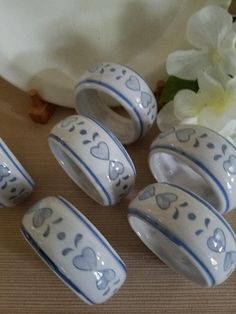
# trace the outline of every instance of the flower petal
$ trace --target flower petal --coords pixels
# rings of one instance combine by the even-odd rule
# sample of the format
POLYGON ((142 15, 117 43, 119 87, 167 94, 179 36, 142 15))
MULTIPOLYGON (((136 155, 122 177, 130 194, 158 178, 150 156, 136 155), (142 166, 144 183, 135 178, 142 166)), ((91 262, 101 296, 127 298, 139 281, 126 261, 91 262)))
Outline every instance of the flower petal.
POLYGON ((188 90, 180 90, 176 95, 174 99, 174 112, 176 116, 180 120, 197 116, 200 112, 204 105, 202 101, 201 95, 197 94, 192 91, 188 90))
POLYGON ((197 12, 192 16, 190 18, 188 22, 187 29, 187 38, 190 43, 194 46, 201 49, 208 49, 215 48, 219 47, 222 42, 231 30, 232 26, 232 17, 227 11, 222 8, 218 6, 211 5, 206 7, 205 7, 197 12))
POLYGON ((232 120, 230 121, 224 126, 222 130, 220 130, 220 134, 227 138, 234 136, 236 129, 236 120, 232 120))
POLYGON ((167 72, 169 75, 173 75, 183 79, 192 80, 196 80, 199 72, 204 69, 208 69, 209 63, 208 54, 205 52, 194 50, 190 50, 186 51, 177 51, 172 53, 168 56, 166 64, 167 72))
POLYGON ((221 47, 222 45, 222 49, 227 49, 231 50, 235 52, 236 50, 236 32, 234 31, 233 31, 227 35, 223 41, 221 47))
POLYGON ((206 102, 211 101, 213 95, 215 94, 222 93, 223 95, 224 91, 223 86, 216 80, 212 77, 205 71, 201 71, 198 75, 198 81, 199 89, 201 92, 206 101, 206 102))
POLYGON ((160 130, 161 131, 163 132, 179 124, 180 120, 174 115, 174 105, 172 100, 171 102, 167 103, 160 111, 157 116, 157 124, 160 130))
POLYGON ((221 59, 222 57, 221 63, 222 69, 224 72, 225 73, 232 76, 236 76, 236 52, 234 52, 229 50, 227 51, 223 51, 221 59))
POLYGON ((207 106, 201 111, 198 117, 198 124, 208 127, 210 126, 210 128, 218 132, 222 130, 232 119, 229 119, 226 115, 222 114, 217 114, 211 107, 207 106))

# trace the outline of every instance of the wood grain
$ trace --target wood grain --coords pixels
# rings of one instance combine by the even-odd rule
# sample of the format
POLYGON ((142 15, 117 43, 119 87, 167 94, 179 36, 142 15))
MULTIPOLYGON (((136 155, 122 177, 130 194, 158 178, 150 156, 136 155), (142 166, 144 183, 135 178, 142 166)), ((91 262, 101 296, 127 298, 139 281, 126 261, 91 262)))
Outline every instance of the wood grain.
MULTIPOLYGON (((28 96, 4 81, 0 79, 0 135, 13 151, 38 184, 31 197, 23 204, 15 208, 1 209, 0 214, 0 314, 62 313, 66 314, 81 313, 123 313, 182 313, 236 313, 236 274, 232 275, 228 281, 215 289, 206 289, 198 288, 182 277, 171 270, 156 258, 138 239, 131 230, 127 221, 127 207, 129 202, 139 190, 154 181, 149 171, 147 160, 147 149, 157 133, 156 125, 143 140, 129 147, 128 150, 136 166, 138 175, 135 187, 127 199, 114 207, 104 208, 96 204, 73 183, 59 166, 49 150, 47 142, 47 136, 52 126, 64 117, 74 113, 74 110, 59 108, 48 125, 36 125, 27 116, 27 112, 30 101, 28 96), (19 227, 24 211, 40 199, 46 196, 56 194, 62 195, 82 211, 98 228, 115 248, 126 263, 128 268, 128 277, 126 283, 116 296, 103 305, 91 307, 87 306, 66 287, 45 265, 36 255, 25 241, 19 232, 19 227)), ((227 215, 227 219, 236 229, 236 211, 227 215)))

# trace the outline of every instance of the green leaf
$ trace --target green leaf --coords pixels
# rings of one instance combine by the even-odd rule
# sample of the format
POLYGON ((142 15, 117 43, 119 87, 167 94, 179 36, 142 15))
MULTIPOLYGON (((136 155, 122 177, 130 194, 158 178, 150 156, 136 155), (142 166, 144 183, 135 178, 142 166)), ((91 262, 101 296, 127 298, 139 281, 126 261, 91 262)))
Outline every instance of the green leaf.
POLYGON ((178 91, 185 89, 188 89, 197 92, 199 88, 198 85, 197 81, 185 80, 178 78, 174 76, 170 76, 166 82, 162 93, 160 101, 161 103, 165 103, 170 101, 173 100, 178 91))

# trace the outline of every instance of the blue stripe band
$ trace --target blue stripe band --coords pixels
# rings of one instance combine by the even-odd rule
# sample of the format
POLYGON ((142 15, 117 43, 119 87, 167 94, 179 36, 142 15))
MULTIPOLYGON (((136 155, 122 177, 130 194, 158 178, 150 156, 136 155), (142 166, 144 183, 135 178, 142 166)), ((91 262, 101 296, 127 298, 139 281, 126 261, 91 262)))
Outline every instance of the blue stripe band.
POLYGON ((136 106, 125 96, 118 90, 112 86, 104 82, 91 79, 86 79, 86 80, 79 82, 79 83, 76 87, 76 88, 84 84, 89 83, 102 86, 113 92, 116 96, 120 97, 129 107, 131 107, 137 118, 139 122, 140 128, 140 133, 139 138, 141 138, 143 134, 144 130, 143 121, 141 116, 136 108, 136 106))
POLYGON ((196 194, 192 192, 191 191, 176 185, 168 182, 168 183, 163 182, 163 183, 160 184, 164 184, 175 187, 176 188, 183 191, 199 201, 202 204, 210 210, 224 225, 231 234, 235 241, 236 241, 236 235, 233 230, 230 226, 225 220, 221 214, 215 209, 206 201, 200 197, 196 194))
POLYGON ((95 181, 97 183, 104 193, 108 201, 108 205, 111 205, 112 203, 111 198, 109 194, 103 185, 99 180, 97 177, 84 161, 71 149, 69 145, 68 145, 60 138, 54 134, 50 133, 52 134, 49 134, 49 138, 51 138, 58 142, 60 144, 72 154, 86 170, 93 178, 95 181))
POLYGON ((58 268, 55 264, 48 256, 39 246, 38 244, 30 235, 26 230, 23 225, 22 225, 20 229, 24 237, 27 241, 35 250, 38 254, 47 264, 59 277, 60 278, 73 290, 77 293, 84 297, 90 304, 95 304, 92 300, 83 293, 72 281, 61 272, 60 268, 58 268))
POLYGON ((211 173, 207 167, 204 164, 194 157, 185 152, 181 150, 179 150, 171 146, 167 145, 156 145, 152 147, 151 148, 151 152, 156 149, 163 149, 175 152, 176 153, 185 157, 194 163, 200 168, 205 171, 208 176, 213 180, 218 187, 221 192, 222 193, 225 200, 226 205, 224 210, 223 213, 225 213, 229 210, 230 206, 230 204, 228 196, 224 188, 221 184, 219 180, 215 177, 213 173, 211 173))
POLYGON ((171 231, 167 229, 163 226, 157 221, 149 216, 146 215, 139 210, 135 208, 128 208, 129 216, 134 216, 150 224, 151 225, 163 234, 167 238, 178 246, 182 247, 196 262, 204 271, 208 276, 210 283, 211 281, 211 286, 215 286, 216 282, 214 277, 206 266, 196 254, 182 241, 174 235, 171 231))
POLYGON ((116 254, 115 255, 109 244, 107 244, 97 231, 92 227, 80 213, 73 208, 69 202, 68 202, 63 198, 59 196, 56 196, 57 199, 61 201, 64 205, 78 217, 86 226, 101 243, 109 252, 114 258, 121 267, 126 273, 127 270, 125 264, 123 263, 121 259, 120 260, 116 254))
POLYGON ((35 186, 34 182, 26 175, 14 160, 9 153, 1 143, 0 142, 0 147, 10 160, 21 174, 33 189, 34 185, 35 186))

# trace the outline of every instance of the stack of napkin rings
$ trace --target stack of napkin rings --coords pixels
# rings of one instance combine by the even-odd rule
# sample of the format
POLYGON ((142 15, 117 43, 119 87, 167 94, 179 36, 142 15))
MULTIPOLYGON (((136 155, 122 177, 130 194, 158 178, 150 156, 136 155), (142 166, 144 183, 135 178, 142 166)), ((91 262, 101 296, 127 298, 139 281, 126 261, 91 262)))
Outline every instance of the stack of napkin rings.
MULTIPOLYGON (((234 194, 236 174, 236 148, 220 135, 204 127, 188 125, 182 125, 160 134, 150 147, 149 162, 151 171, 158 182, 147 187, 132 201, 128 209, 128 220, 133 230, 149 249, 168 265, 195 283, 208 288, 224 282, 234 270, 236 263, 236 237, 233 230, 221 214, 232 210, 235 206, 234 194)), ((96 202, 105 206, 114 205, 127 195, 134 184, 136 173, 132 160, 121 143, 130 144, 144 136, 156 119, 157 107, 154 95, 141 77, 135 72, 124 66, 111 63, 104 63, 92 67, 81 77, 75 90, 76 110, 81 114, 68 117, 53 128, 48 139, 51 150, 58 162, 74 182, 96 202), (110 96, 126 110, 128 117, 118 114, 107 105, 102 94, 110 96)), ((21 232, 32 247, 50 268, 77 294, 88 304, 103 303, 116 293, 126 279, 126 268, 124 263, 107 241, 83 214, 61 196, 45 198, 32 207, 23 217, 21 232)), ((32 191, 33 182, 31 178, 8 152, 9 162, 2 157, 1 180, 6 186, 0 196, 1 206, 11 206, 10 198, 12 193, 14 204, 32 191), (10 181, 11 177, 20 178, 19 188, 10 181), (23 195, 16 194, 25 188, 23 195)))

